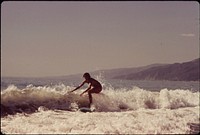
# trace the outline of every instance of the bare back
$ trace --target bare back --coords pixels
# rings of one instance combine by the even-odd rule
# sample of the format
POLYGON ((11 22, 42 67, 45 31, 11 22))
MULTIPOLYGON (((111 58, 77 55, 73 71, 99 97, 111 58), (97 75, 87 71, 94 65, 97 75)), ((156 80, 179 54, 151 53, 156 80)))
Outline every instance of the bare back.
POLYGON ((91 78, 87 80, 85 80, 85 82, 90 84, 93 88, 102 88, 101 84, 96 80, 92 78, 91 78))

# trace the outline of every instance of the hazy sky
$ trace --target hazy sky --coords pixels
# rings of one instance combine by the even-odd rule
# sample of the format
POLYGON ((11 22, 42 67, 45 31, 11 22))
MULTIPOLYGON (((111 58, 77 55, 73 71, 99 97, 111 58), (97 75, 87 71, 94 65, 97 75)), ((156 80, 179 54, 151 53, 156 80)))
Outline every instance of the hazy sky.
POLYGON ((190 61, 199 57, 199 2, 187 2, 183 1, 175 2, 171 1, 159 2, 146 1, 142 2, 137 1, 117 2, 112 1, 108 2, 52 2, 50 1, 36 2, 37 1, 27 2, 8 1, 1 4, 1 72, 2 76, 24 76, 28 77, 55 76, 86 72, 101 69, 108 69, 126 67, 136 67, 156 63, 169 63, 190 61))

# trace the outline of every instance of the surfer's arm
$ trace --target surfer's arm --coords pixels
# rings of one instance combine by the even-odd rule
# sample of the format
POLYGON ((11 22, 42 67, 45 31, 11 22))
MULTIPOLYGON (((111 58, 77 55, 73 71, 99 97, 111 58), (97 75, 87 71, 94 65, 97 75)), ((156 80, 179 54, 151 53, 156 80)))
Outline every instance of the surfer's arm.
POLYGON ((84 85, 85 84, 85 80, 84 82, 81 83, 83 84, 81 84, 73 90, 70 92, 72 92, 78 89, 84 85))
POLYGON ((81 96, 85 93, 89 91, 90 90, 92 85, 90 84, 88 88, 81 94, 79 95, 81 96))

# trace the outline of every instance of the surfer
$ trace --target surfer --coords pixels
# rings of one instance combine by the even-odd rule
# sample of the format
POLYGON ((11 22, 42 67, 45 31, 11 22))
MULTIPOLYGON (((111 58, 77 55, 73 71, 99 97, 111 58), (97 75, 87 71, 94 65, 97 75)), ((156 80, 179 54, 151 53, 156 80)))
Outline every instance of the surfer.
POLYGON ((88 92, 89 98, 89 103, 90 101, 89 106, 90 109, 92 102, 92 93, 100 93, 102 91, 102 87, 100 83, 96 80, 93 78, 92 79, 89 73, 84 73, 83 77, 86 79, 77 87, 73 90, 70 92, 72 92, 80 88, 86 83, 90 84, 89 85, 89 87, 82 93, 80 95, 81 97, 84 93, 88 92))

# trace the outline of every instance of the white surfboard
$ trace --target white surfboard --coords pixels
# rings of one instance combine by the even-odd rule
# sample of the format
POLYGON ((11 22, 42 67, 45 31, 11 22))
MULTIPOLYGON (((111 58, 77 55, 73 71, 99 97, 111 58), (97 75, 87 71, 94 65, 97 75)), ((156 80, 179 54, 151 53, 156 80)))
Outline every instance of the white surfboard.
POLYGON ((78 109, 82 112, 92 112, 92 110, 90 108, 86 107, 82 107, 78 109))

